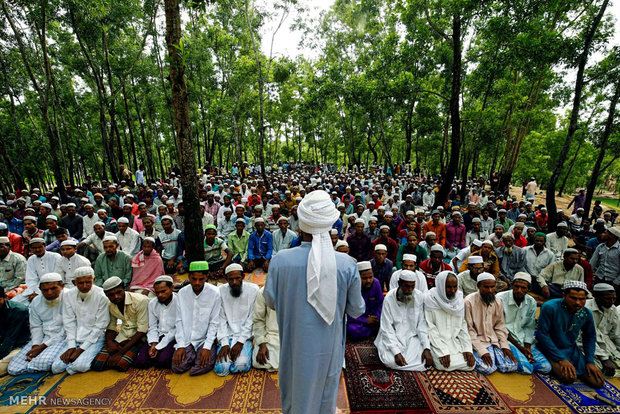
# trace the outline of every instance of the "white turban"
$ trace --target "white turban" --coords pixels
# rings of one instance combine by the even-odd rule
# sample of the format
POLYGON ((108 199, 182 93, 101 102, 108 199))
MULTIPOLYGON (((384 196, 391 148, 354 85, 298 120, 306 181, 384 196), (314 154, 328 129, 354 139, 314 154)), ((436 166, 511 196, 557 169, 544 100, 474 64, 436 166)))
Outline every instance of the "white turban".
POLYGON ((337 297, 337 270, 335 254, 329 233, 334 223, 339 217, 339 212, 333 203, 329 194, 322 190, 317 190, 306 195, 299 205, 298 211, 299 227, 304 233, 313 235, 312 244, 309 255, 306 272, 307 282, 307 301, 325 321, 328 325, 332 324, 335 316, 337 297))

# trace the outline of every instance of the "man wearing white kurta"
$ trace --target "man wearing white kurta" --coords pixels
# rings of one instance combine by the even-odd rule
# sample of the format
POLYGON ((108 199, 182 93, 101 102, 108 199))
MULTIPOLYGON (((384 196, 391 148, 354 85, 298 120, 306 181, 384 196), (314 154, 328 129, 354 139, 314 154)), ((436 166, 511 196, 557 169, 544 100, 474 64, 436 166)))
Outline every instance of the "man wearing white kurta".
POLYGON ((217 361, 213 371, 219 376, 226 376, 230 374, 248 372, 251 366, 252 352, 252 337, 253 311, 256 298, 259 289, 257 285, 249 282, 243 282, 243 267, 238 264, 231 264, 224 269, 229 283, 219 286, 219 290, 222 303, 217 337, 219 343, 217 361))
POLYGON ((102 288, 94 285, 94 270, 89 267, 81 267, 74 271, 73 285, 77 288, 67 291, 63 296, 63 323, 66 335, 66 345, 60 357, 55 360, 52 366, 52 372, 56 374, 65 371, 70 374, 89 371, 92 361, 104 345, 105 330, 109 322, 108 300, 102 288))
POLYGON ((29 244, 30 252, 33 254, 28 258, 26 267, 25 282, 28 288, 15 297, 12 301, 17 301, 28 306, 35 297, 40 294, 39 284, 41 277, 45 274, 54 272, 57 263, 61 257, 57 252, 46 251, 44 238, 32 238, 29 244))
POLYGON ((433 365, 433 358, 430 351, 430 345, 427 326, 424 313, 424 293, 415 289, 416 276, 413 272, 407 271, 401 274, 397 289, 390 290, 384 299, 379 332, 374 343, 377 348, 379 357, 387 368, 414 371, 423 371, 433 365))
POLYGON ((272 255, 276 255, 279 251, 290 248, 293 241, 297 238, 297 234, 293 230, 288 229, 289 223, 287 217, 281 216, 278 220, 277 224, 279 228, 273 232, 273 251, 272 255))
POLYGON ((29 311, 29 320, 31 339, 11 361, 8 366, 8 374, 13 375, 20 375, 26 373, 50 371, 54 362, 66 347, 62 313, 63 305, 63 290, 64 284, 60 275, 56 273, 42 274, 37 288, 39 292, 43 291, 43 295, 39 295, 31 301, 29 311))
POLYGON ((213 369, 217 348, 215 342, 220 317, 221 301, 218 288, 206 282, 209 268, 207 261, 199 261, 190 263, 189 272, 189 278, 190 284, 180 289, 177 296, 176 329, 176 350, 173 358, 172 371, 176 373, 183 373, 189 370, 191 375, 202 375, 213 369))
POLYGON ((421 292, 428 292, 428 287, 426 277, 420 271, 416 270, 416 256, 412 254, 404 254, 402 262, 402 269, 394 272, 390 278, 389 289, 392 290, 398 288, 398 282, 401 276, 402 272, 410 272, 414 273, 416 278, 415 285, 415 289, 421 292))
POLYGON ((435 369, 446 371, 463 370, 469 371, 474 369, 475 363, 467 324, 464 314, 464 303, 463 292, 458 289, 458 278, 454 272, 445 271, 438 274, 435 283, 435 287, 429 290, 425 297, 425 305, 424 310, 428 327, 429 338, 435 369))
POLYGON ((55 272, 59 274, 63 277, 63 281, 68 288, 73 287, 74 272, 79 268, 84 267, 90 267, 91 265, 90 261, 86 258, 76 253, 76 246, 73 241, 67 240, 61 244, 61 256, 56 263, 55 272))
POLYGON ((279 364, 279 354, 280 350, 279 333, 276 311, 266 306, 263 294, 264 287, 259 290, 257 295, 254 307, 253 324, 253 334, 255 341, 252 359, 252 364, 254 368, 265 369, 270 372, 274 372, 278 370, 279 364))
POLYGON ((117 221, 119 232, 115 234, 119 244, 119 250, 124 252, 133 257, 140 251, 141 241, 139 233, 135 230, 129 228, 129 220, 125 217, 120 217, 117 221))

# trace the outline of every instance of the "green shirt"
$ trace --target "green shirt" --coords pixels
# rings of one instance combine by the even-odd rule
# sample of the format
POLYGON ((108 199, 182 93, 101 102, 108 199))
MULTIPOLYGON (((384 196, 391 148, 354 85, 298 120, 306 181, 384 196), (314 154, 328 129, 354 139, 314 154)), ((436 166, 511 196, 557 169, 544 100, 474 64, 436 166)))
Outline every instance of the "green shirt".
POLYGON ((95 261, 95 284, 100 287, 103 285, 104 281, 113 276, 118 276, 124 282, 125 288, 129 288, 132 276, 131 257, 126 253, 122 251, 117 251, 114 260, 110 260, 106 254, 107 253, 101 253, 95 261))
POLYGON ((250 234, 244 230, 241 237, 238 236, 236 231, 233 232, 228 235, 228 247, 232 250, 233 259, 239 255, 242 262, 246 261, 248 253, 248 249, 250 234))
POLYGON ((216 237, 212 245, 208 245, 205 238, 204 245, 205 260, 210 263, 214 263, 223 260, 223 256, 222 254, 227 248, 226 242, 224 242, 220 237, 216 237))
POLYGON ((6 293, 7 292, 25 283, 25 279, 27 260, 20 254, 10 251, 4 259, 0 260, 0 286, 4 287, 6 293))

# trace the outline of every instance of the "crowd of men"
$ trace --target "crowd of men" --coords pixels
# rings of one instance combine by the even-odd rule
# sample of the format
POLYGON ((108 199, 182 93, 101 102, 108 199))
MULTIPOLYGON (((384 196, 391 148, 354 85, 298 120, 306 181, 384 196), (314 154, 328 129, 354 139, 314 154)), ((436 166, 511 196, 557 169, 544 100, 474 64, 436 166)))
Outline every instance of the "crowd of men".
MULTIPOLYGON (((551 372, 567 383, 580 378, 593 387, 602 387, 605 376, 620 376, 620 310, 616 307, 620 285, 620 229, 614 225, 615 216, 596 203, 591 219, 583 214, 583 191, 573 199, 573 212, 559 211, 555 228, 550 229, 546 208, 533 202, 538 189, 534 178, 525 185, 523 200, 486 190, 484 179, 455 184, 445 205, 435 206, 438 182, 432 178, 326 169, 295 169, 288 166, 286 171, 270 171, 269 190, 258 176, 239 176, 240 171, 205 173, 198 177, 204 235, 204 260, 189 262, 185 257, 183 193, 173 172, 167 180, 145 182, 142 171, 118 184, 90 182, 68 190, 68 198, 63 200, 56 193, 24 190, 1 199, 0 233, 0 375, 42 371, 77 373, 92 370, 158 367, 197 376, 211 370, 222 376, 248 371, 252 367, 274 371, 279 369, 280 342, 275 294, 244 280, 245 274, 261 267, 272 279, 271 263, 279 254, 291 261, 294 255, 283 252, 302 245, 304 232, 298 210, 303 199, 314 190, 325 190, 337 214, 329 218, 322 243, 335 250, 338 268, 353 266, 352 277, 360 278, 363 313, 351 310, 345 326, 348 341, 374 339, 381 361, 389 368, 420 371, 433 367, 440 370, 476 370, 484 374, 495 372, 551 372), (189 273, 186 283, 175 283, 174 274, 189 273), (537 305, 543 304, 537 321, 537 305)), ((296 315, 300 323, 308 315, 296 315)))

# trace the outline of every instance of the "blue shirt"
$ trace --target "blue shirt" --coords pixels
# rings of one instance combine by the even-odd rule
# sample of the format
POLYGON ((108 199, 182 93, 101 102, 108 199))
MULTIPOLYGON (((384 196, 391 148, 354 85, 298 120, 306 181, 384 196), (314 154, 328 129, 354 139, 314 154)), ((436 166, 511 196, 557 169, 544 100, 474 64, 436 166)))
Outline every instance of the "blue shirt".
POLYGON ((255 259, 271 259, 272 255, 273 247, 273 242, 272 235, 268 230, 264 230, 262 235, 259 236, 257 232, 255 231, 250 235, 248 249, 248 259, 252 260, 255 259))
POLYGON ((20 235, 22 235, 23 231, 23 221, 14 217, 9 221, 7 220, 2 220, 7 224, 9 231, 9 232, 14 233, 20 235))
POLYGON ((386 258, 382 264, 377 264, 375 258, 370 260, 372 268, 373 274, 379 282, 382 289, 382 291, 385 286, 385 290, 389 290, 389 281, 392 274, 393 265, 392 261, 386 258))

